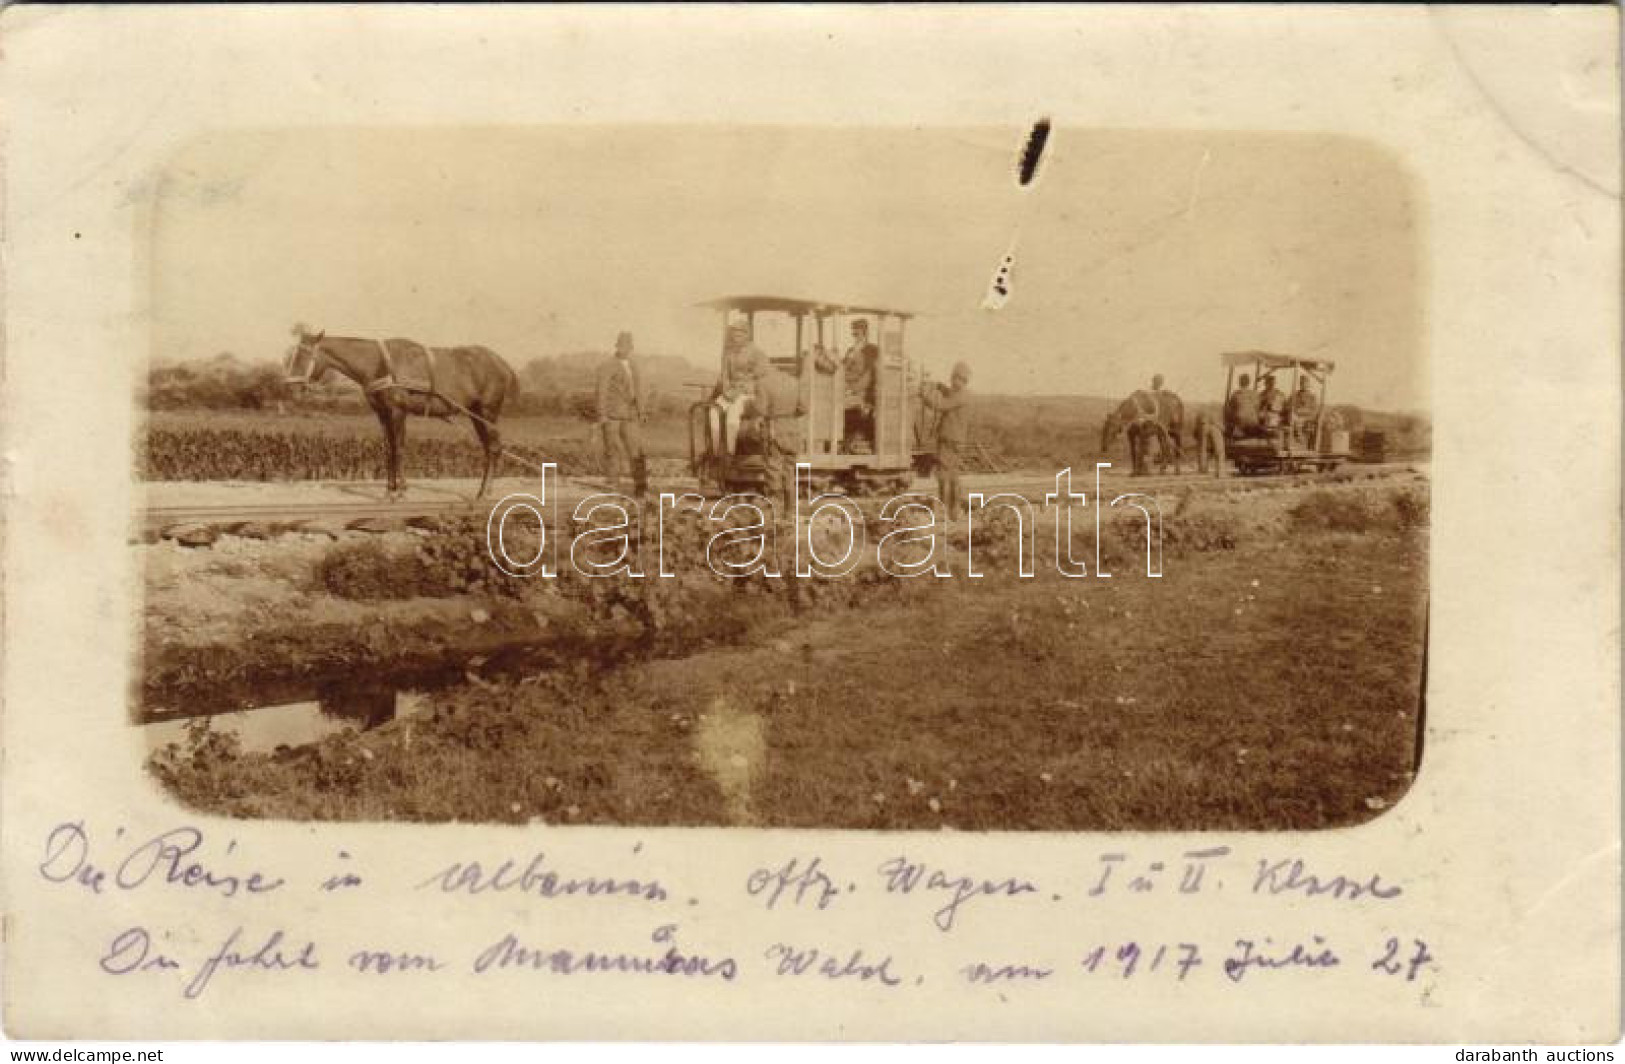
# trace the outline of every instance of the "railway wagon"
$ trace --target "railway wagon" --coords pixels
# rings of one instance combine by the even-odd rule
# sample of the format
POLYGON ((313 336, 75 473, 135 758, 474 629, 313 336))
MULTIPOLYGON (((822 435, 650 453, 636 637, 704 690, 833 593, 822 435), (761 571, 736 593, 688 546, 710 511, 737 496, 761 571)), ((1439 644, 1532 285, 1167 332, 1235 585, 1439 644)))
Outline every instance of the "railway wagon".
POLYGON ((1332 361, 1254 351, 1225 353, 1219 357, 1226 370, 1225 397, 1224 452, 1240 475, 1332 470, 1351 456, 1348 435, 1325 405, 1329 381, 1336 365, 1332 361), (1251 387, 1271 376, 1286 376, 1287 387, 1281 390, 1285 405, 1281 417, 1266 416, 1256 428, 1231 425, 1228 414, 1238 372, 1250 373, 1251 387), (1297 400, 1301 393, 1310 398, 1297 400))
MULTIPOLYGON (((898 309, 761 295, 727 296, 699 304, 719 313, 723 345, 719 361, 725 377, 729 329, 742 325, 779 375, 768 386, 793 391, 797 410, 795 460, 810 466, 815 491, 834 490, 857 494, 902 492, 911 487, 925 443, 919 390, 923 371, 905 355, 905 328, 913 314, 898 309)), ((703 486, 733 492, 762 490, 762 423, 748 403, 739 413, 739 424, 729 425, 713 395, 694 402, 689 411, 689 459, 692 471, 703 486)))

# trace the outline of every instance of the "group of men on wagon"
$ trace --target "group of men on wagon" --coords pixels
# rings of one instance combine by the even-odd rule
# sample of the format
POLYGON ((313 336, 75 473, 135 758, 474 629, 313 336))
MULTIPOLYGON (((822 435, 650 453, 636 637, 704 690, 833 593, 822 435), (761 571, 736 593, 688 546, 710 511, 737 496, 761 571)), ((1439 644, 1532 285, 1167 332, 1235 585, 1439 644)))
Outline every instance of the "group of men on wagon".
POLYGON ((1300 377, 1297 390, 1289 396, 1278 389, 1274 373, 1265 373, 1256 388, 1247 374, 1240 375, 1235 389, 1227 399, 1224 410, 1225 434, 1231 438, 1273 438, 1284 431, 1302 441, 1304 446, 1313 446, 1316 417, 1319 405, 1307 377, 1300 377))
MULTIPOLYGON (((754 343, 744 322, 736 322, 728 328, 722 378, 714 389, 711 413, 713 438, 722 440, 727 453, 736 452, 738 426, 746 413, 747 403, 762 422, 761 442, 764 465, 764 492, 767 496, 788 498, 793 486, 792 462, 796 447, 793 420, 799 416, 799 400, 791 391, 795 380, 779 373, 754 343)), ((868 321, 860 317, 851 321, 851 342, 840 359, 820 347, 810 353, 818 372, 842 375, 843 435, 851 454, 874 445, 876 396, 880 364, 880 347, 870 338, 868 321)), ((967 438, 969 366, 961 361, 954 366, 950 385, 931 385, 922 389, 920 401, 935 414, 936 468, 940 493, 952 521, 964 507, 959 479, 961 446, 967 438)))
MULTIPOLYGON (((880 354, 879 347, 870 338, 868 321, 860 317, 851 323, 852 342, 840 359, 818 346, 811 354, 818 372, 832 374, 838 372, 843 376, 844 438, 853 449, 873 444, 875 402, 880 354)), ((737 427, 745 414, 745 405, 753 400, 756 411, 781 406, 761 394, 773 368, 767 357, 756 347, 744 322, 735 322, 727 331, 723 376, 712 395, 718 413, 713 416, 713 426, 718 415, 726 414, 721 423, 727 452, 735 451, 737 427)), ((762 413, 763 417, 788 416, 781 413, 762 413)))

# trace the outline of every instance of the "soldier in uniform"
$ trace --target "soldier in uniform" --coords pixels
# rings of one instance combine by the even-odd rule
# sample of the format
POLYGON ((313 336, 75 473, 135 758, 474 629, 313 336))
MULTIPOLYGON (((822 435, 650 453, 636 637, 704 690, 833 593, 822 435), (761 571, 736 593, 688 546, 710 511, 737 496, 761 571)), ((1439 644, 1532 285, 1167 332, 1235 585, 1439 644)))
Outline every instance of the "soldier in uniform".
POLYGON ((1224 420, 1225 434, 1230 437, 1251 436, 1257 434, 1260 418, 1259 395, 1251 385, 1250 377, 1246 374, 1241 374, 1236 388, 1228 398, 1224 410, 1224 420))
POLYGON ((768 364, 758 378, 756 392, 749 406, 749 412, 761 418, 759 430, 763 465, 763 496, 784 507, 783 514, 793 514, 795 501, 794 463, 800 437, 800 418, 803 414, 797 379, 768 364))
POLYGON ((957 520, 964 511, 959 479, 962 465, 959 448, 968 440, 968 415, 970 367, 962 360, 953 367, 950 385, 932 384, 921 391, 922 404, 936 413, 936 471, 940 496, 947 510, 948 520, 957 520))
POLYGON ((845 418, 844 435, 849 445, 856 439, 863 438, 873 442, 874 403, 879 355, 878 346, 870 341, 868 334, 868 320, 858 317, 851 323, 852 343, 843 357, 845 418))
POLYGON ((642 447, 640 426, 646 415, 640 369, 633 358, 633 336, 624 330, 617 337, 614 356, 599 365, 596 382, 597 420, 602 435, 608 471, 618 490, 622 477, 622 461, 629 465, 635 496, 642 497, 647 491, 647 461, 642 447))
POLYGON ((747 404, 756 396, 760 380, 772 367, 766 356, 752 343, 748 327, 743 322, 737 322, 729 327, 725 344, 723 374, 713 394, 713 404, 709 413, 713 439, 722 439, 726 454, 731 455, 735 452, 739 425, 745 414, 747 404))
POLYGON ((1264 375, 1263 382, 1263 389, 1258 398, 1261 427, 1266 435, 1281 429, 1285 425, 1286 403, 1286 396, 1277 389, 1274 373, 1264 375))
POLYGON ((1300 376, 1297 389, 1292 395, 1288 405, 1290 420, 1294 430, 1306 447, 1315 447, 1314 433, 1319 404, 1318 400, 1310 388, 1310 382, 1307 376, 1300 376))

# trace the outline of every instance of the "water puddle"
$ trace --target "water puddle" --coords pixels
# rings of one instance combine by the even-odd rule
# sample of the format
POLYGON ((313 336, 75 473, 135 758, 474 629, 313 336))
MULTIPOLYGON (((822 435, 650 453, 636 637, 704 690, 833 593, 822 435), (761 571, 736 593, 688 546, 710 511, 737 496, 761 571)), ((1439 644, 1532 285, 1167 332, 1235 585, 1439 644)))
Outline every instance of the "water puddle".
POLYGON ((205 717, 214 731, 236 737, 243 753, 270 753, 281 747, 295 747, 316 742, 347 729, 364 731, 427 709, 429 698, 424 691, 373 686, 328 685, 311 691, 308 698, 258 706, 172 716, 146 724, 144 730, 153 749, 173 743, 186 744, 186 730, 192 722, 205 717))
POLYGON ((320 741, 349 727, 363 732, 427 705, 428 694, 471 681, 497 682, 558 666, 558 648, 514 643, 479 653, 397 667, 362 679, 336 674, 268 681, 257 680, 179 690, 147 697, 136 713, 135 723, 144 727, 154 748, 184 739, 187 722, 207 717, 214 729, 238 735, 245 752, 273 751, 279 746, 296 746, 320 741))

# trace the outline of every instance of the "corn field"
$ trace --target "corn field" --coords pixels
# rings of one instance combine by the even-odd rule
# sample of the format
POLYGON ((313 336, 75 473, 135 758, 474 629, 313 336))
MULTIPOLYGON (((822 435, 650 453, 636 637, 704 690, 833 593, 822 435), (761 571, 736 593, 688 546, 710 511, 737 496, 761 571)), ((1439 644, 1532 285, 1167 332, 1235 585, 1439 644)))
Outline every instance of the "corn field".
MULTIPOLYGON (((338 435, 285 431, 247 431, 237 428, 149 427, 136 451, 139 478, 151 481, 251 481, 376 480, 384 478, 386 452, 382 436, 338 435)), ((403 473, 409 478, 430 479, 479 477, 484 459, 475 441, 407 436, 403 473)), ((534 462, 555 462, 563 476, 598 473, 602 462, 596 450, 583 441, 532 445, 505 442, 505 448, 534 462)), ((503 462, 497 472, 510 474, 518 471, 514 463, 503 462)))

